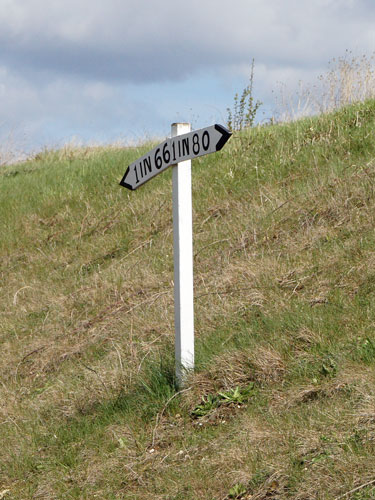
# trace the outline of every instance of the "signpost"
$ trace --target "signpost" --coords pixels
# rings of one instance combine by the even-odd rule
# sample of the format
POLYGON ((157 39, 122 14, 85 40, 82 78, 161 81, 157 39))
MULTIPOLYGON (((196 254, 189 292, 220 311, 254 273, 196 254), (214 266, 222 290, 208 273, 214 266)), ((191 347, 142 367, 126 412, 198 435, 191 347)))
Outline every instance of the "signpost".
POLYGON ((172 127, 172 137, 167 139, 149 152, 129 165, 120 183, 121 186, 134 190, 169 167, 173 166, 172 174, 173 196, 173 230, 174 252, 174 289, 175 311, 175 344, 176 376, 179 386, 183 384, 185 373, 194 368, 194 321, 193 298, 193 258, 192 223, 191 166, 191 159, 219 151, 225 144, 231 136, 231 132, 221 125, 216 124, 196 131, 191 131, 190 123, 174 123, 172 127))

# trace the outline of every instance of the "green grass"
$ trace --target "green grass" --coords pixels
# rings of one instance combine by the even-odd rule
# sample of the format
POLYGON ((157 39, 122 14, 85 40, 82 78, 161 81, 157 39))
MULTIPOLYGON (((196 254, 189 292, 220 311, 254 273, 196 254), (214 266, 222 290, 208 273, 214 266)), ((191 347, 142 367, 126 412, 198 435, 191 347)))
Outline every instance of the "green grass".
POLYGON ((11 499, 150 499, 309 498, 372 498, 375 481, 372 465, 375 439, 374 234, 375 200, 374 145, 375 101, 367 101, 332 113, 291 123, 253 128, 236 134, 220 153, 196 160, 193 165, 193 200, 196 350, 196 369, 183 390, 178 391, 174 377, 173 270, 171 171, 165 172, 134 193, 117 185, 128 164, 150 148, 48 151, 21 165, 0 169, 0 356, 0 493, 11 499))

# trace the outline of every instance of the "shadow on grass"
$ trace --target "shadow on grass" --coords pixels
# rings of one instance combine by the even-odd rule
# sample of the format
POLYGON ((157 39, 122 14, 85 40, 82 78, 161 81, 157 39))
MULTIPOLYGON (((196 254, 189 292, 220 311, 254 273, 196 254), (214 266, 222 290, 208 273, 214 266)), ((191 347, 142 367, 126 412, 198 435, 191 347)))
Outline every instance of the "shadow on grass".
POLYGON ((84 409, 63 423, 59 422, 50 435, 55 436, 54 440, 47 436, 42 437, 43 444, 50 447, 52 442, 54 447, 65 446, 69 443, 87 441, 92 435, 99 442, 108 425, 120 424, 124 421, 144 425, 155 417, 162 409, 167 401, 178 391, 174 371, 174 361, 170 355, 161 352, 156 359, 150 361, 145 365, 137 383, 131 391, 121 391, 116 398, 96 403, 84 409), (48 443, 44 442, 47 438, 48 443))
POLYGON ((122 413, 133 413, 137 414, 143 419, 149 420, 155 416, 162 408, 168 399, 170 399, 178 390, 175 374, 175 367, 173 357, 168 353, 164 352, 159 358, 148 363, 145 367, 142 376, 134 389, 130 392, 121 392, 115 401, 106 406, 106 411, 111 414, 122 413))

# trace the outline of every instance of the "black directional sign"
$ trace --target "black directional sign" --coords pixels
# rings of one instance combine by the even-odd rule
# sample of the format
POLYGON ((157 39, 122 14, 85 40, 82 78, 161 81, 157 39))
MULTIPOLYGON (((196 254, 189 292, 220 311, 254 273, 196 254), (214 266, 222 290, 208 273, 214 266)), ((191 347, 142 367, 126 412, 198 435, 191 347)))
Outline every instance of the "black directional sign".
POLYGON ((228 129, 221 125, 216 124, 209 127, 194 131, 167 139, 159 145, 137 160, 129 165, 119 185, 134 190, 170 166, 186 160, 193 159, 201 156, 219 151, 225 144, 232 134, 228 129))

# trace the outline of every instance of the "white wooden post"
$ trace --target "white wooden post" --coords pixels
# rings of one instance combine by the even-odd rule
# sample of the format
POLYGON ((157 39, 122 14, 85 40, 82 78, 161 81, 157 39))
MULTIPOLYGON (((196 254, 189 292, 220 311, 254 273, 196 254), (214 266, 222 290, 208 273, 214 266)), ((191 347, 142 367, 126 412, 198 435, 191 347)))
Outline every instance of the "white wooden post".
MULTIPOLYGON (((192 229, 192 204, 191 181, 191 159, 172 166, 173 200, 173 230, 174 252, 174 291, 175 313, 175 350, 176 376, 178 384, 182 386, 187 373, 194 368, 194 316, 193 293, 193 252, 192 229)), ((173 137, 190 132, 192 126, 188 123, 173 123, 171 132, 173 137)))

